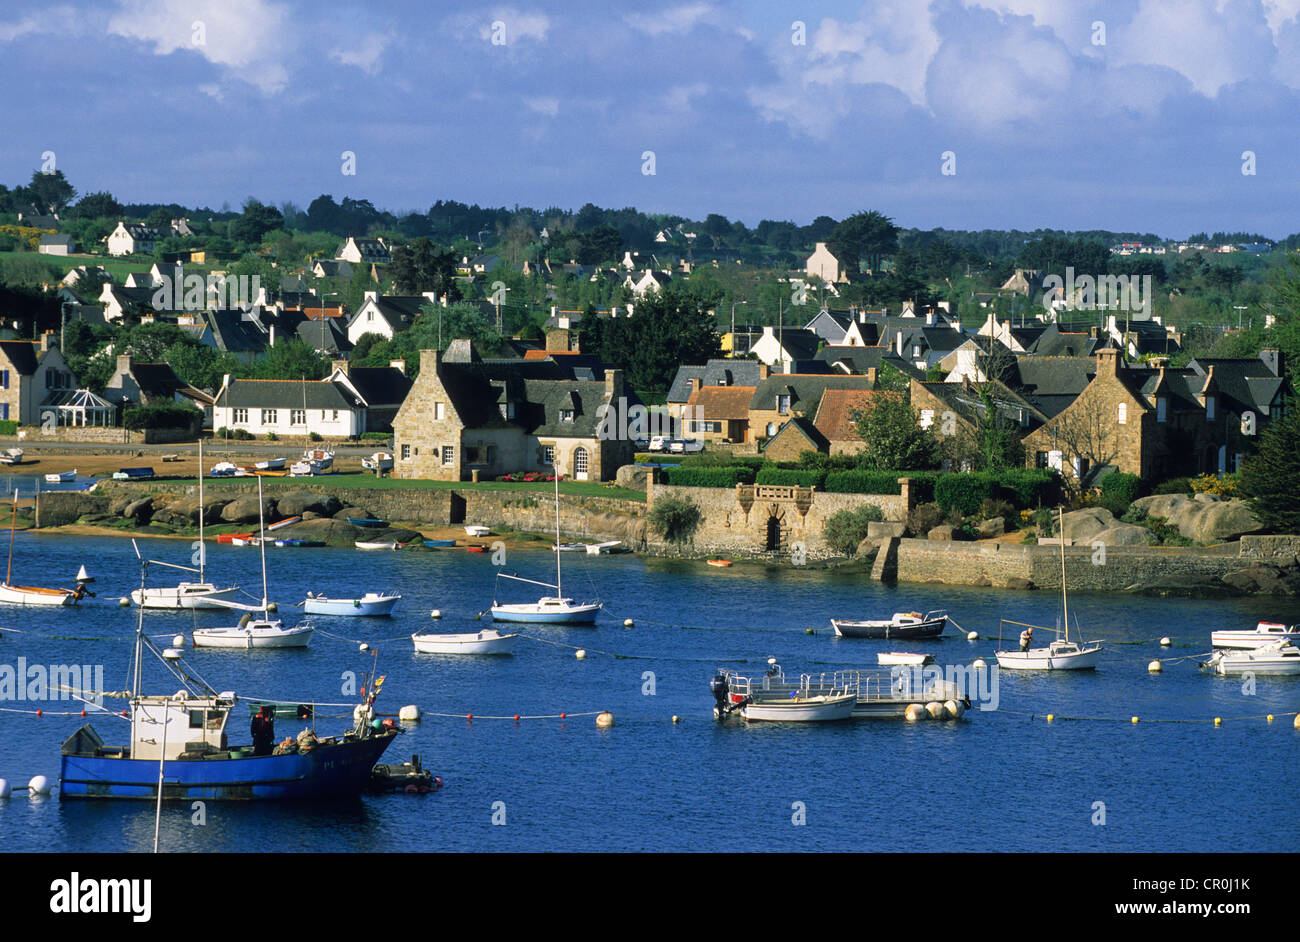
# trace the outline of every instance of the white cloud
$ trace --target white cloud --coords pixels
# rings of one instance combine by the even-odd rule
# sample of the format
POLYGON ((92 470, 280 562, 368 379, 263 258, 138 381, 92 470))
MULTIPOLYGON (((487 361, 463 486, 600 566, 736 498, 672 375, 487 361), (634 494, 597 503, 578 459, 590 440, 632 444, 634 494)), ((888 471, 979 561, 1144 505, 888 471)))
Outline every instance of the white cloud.
POLYGON ((119 9, 109 20, 108 31, 113 34, 151 44, 156 55, 165 55, 184 49, 196 52, 213 64, 224 67, 241 79, 271 93, 282 91, 288 83, 287 71, 281 63, 292 43, 293 30, 289 28, 287 7, 266 0, 123 0, 119 9))
POLYGON ((501 23, 504 28, 504 43, 507 47, 519 40, 545 42, 551 24, 549 17, 543 13, 525 12, 512 7, 497 7, 487 17, 466 15, 456 18, 455 22, 463 26, 472 24, 478 26, 477 33, 482 39, 490 42, 494 40, 497 31, 493 24, 501 23))
POLYGON ((385 34, 372 33, 366 35, 360 42, 349 48, 332 52, 330 57, 344 65, 356 66, 370 76, 380 72, 383 54, 393 37, 385 34))
POLYGON ((713 9, 711 5, 706 3, 683 4, 655 14, 626 14, 624 20, 633 28, 652 36, 673 33, 688 33, 699 23, 712 18, 713 9))
POLYGON ((553 97, 525 97, 523 100, 526 106, 532 111, 548 117, 556 117, 559 112, 559 102, 557 98, 553 97))
POLYGON ((24 36, 42 33, 56 33, 65 34, 73 30, 79 19, 74 10, 66 5, 42 10, 39 15, 28 15, 12 22, 0 22, 0 42, 9 42, 24 36))

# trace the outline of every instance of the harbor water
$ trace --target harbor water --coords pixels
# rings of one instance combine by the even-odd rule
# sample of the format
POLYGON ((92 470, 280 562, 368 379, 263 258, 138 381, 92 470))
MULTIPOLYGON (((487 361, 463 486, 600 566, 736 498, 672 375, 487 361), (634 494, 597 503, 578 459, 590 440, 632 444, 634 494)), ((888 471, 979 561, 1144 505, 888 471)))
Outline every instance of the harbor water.
MULTIPOLYGON (((1251 628, 1258 620, 1300 622, 1295 603, 1263 599, 1208 601, 1071 594, 1071 623, 1106 646, 1096 672, 995 674, 996 709, 973 709, 960 721, 907 723, 899 720, 793 725, 714 721, 708 681, 719 667, 760 674, 774 656, 789 675, 875 665, 879 651, 932 652, 939 666, 994 660, 1000 619, 1057 625, 1060 594, 933 586, 881 586, 863 574, 739 564, 726 570, 677 560, 564 554, 564 594, 607 602, 596 627, 497 626, 523 634, 512 657, 445 657, 415 654, 408 635, 418 631, 469 632, 491 624, 475 618, 497 597, 493 556, 456 549, 397 553, 267 547, 270 593, 285 621, 303 621, 299 603, 309 591, 341 597, 394 588, 404 596, 392 618, 311 618, 318 629, 307 650, 253 651, 186 650, 186 662, 216 689, 251 698, 347 704, 372 664, 369 643, 386 678, 376 710, 390 713, 414 703, 426 714, 392 745, 384 761, 401 762, 416 753, 445 786, 430 795, 380 795, 329 803, 169 803, 162 812, 161 848, 175 852, 874 850, 878 851, 1292 851, 1300 842, 1296 815, 1300 677, 1221 678, 1195 669, 1215 628, 1251 628), (944 608, 976 642, 953 630, 937 643, 836 639, 828 620, 944 608), (613 728, 597 728, 594 714, 607 709, 616 718, 613 728), (1157 657, 1173 658, 1158 675, 1146 668, 1157 657)), ((20 533, 15 544, 13 582, 69 586, 80 565, 89 567, 97 596, 72 609, 4 608, 0 620, 0 666, 102 665, 107 690, 127 689, 136 612, 117 603, 139 584, 139 564, 125 539, 20 533)), ((53 798, 0 800, 0 838, 9 852, 148 851, 153 843, 153 803, 63 802, 53 798)), ((77 701, 24 701, 16 691, 0 705, 0 777, 20 786, 39 773, 57 781, 60 743, 82 723, 77 701)), ((209 580, 261 594, 257 549, 210 545, 209 580)), ((145 630, 167 647, 173 635, 235 620, 218 612, 146 613, 145 630)), ((552 553, 520 550, 502 570, 543 581, 555 574, 552 553)), ((192 548, 186 540, 139 540, 143 554, 187 565, 192 548)), ((350 706, 321 706, 314 723, 323 736, 350 724, 350 706)), ((125 743, 129 724, 115 715, 89 718, 108 744, 125 743)), ((171 692, 178 683, 157 664, 146 664, 146 691, 171 692)), ((501 581, 500 601, 531 601, 536 588, 501 581)), ((240 707, 230 725, 231 742, 248 742, 248 710, 240 707)), ((276 738, 297 735, 304 722, 280 718, 276 738)), ((154 569, 150 584, 175 584, 176 571, 154 569)))

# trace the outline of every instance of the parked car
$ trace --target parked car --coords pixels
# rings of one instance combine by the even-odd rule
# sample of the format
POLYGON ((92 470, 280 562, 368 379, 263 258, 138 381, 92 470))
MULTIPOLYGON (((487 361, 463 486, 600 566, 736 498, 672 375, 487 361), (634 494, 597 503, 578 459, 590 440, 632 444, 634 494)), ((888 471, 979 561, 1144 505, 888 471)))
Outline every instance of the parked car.
POLYGON ((649 440, 648 450, 652 452, 659 452, 667 450, 669 440, 662 436, 654 436, 649 440))

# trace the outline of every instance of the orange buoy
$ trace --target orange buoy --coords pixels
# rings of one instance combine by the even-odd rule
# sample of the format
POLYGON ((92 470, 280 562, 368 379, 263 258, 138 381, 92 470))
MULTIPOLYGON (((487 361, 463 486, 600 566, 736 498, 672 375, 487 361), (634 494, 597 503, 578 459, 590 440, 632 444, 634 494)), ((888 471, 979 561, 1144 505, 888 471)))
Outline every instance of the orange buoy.
POLYGON ((472 714, 467 714, 467 719, 468 721, 472 721, 472 714))
POLYGON ((520 719, 520 716, 521 715, 518 714, 514 715, 514 719, 517 723, 520 719))
POLYGON ((43 716, 43 712, 40 708, 36 712, 36 716, 37 714, 38 718, 43 716))
POLYGON ((561 712, 560 717, 562 719, 566 718, 566 714, 561 712))

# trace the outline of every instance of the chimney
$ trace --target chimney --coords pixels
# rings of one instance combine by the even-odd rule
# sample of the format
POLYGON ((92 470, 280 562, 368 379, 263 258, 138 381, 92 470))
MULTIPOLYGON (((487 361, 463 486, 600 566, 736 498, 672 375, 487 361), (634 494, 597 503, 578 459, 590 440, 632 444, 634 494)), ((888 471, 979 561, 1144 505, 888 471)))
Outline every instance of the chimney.
POLYGON ((760 381, 768 379, 771 374, 770 367, 766 364, 760 364, 758 370, 759 377, 760 381))
POLYGON ((364 292, 364 300, 378 300, 378 291, 368 290, 364 292))
POLYGON ((605 372, 605 392, 608 399, 612 402, 625 395, 624 386, 624 375, 622 369, 607 369, 605 372))
POLYGON ((904 347, 904 337, 901 330, 897 330, 895 334, 895 352, 900 358, 903 357, 904 347))
POLYGON ((442 352, 437 350, 420 350, 420 370, 422 374, 437 376, 440 369, 442 358, 442 352))
POLYGON ((926 326, 935 326, 935 312, 933 308, 927 308, 925 316, 925 320, 926 326))
MULTIPOLYGON (((406 375, 406 362, 404 358, 390 360, 389 367, 398 370, 404 375, 406 375)), ((347 361, 341 361, 344 365, 344 372, 346 373, 347 369, 346 367, 347 361)))
POLYGON ((700 377, 695 377, 690 380, 691 392, 693 394, 702 388, 703 382, 700 377))
POLYGON ((51 347, 57 348, 58 345, 53 331, 43 332, 40 338, 40 350, 42 354, 46 353, 51 347))
POLYGON ((132 365, 132 356, 128 354, 116 356, 116 364, 117 362, 116 373, 124 375, 130 372, 132 365))
POLYGON ((349 360, 340 358, 331 360, 331 367, 332 371, 337 371, 343 373, 345 376, 349 374, 349 360))
POLYGON ((868 388, 875 389, 877 384, 877 376, 878 372, 876 367, 867 367, 866 372, 866 376, 868 388))
POLYGON ((1103 376, 1112 377, 1117 377, 1118 371, 1118 350, 1111 347, 1101 349, 1097 353, 1097 379, 1103 376))
POLYGON ((1265 348, 1260 351, 1259 358, 1269 370, 1272 375, 1279 377, 1282 375, 1282 368, 1283 362, 1280 350, 1276 348, 1265 348))

